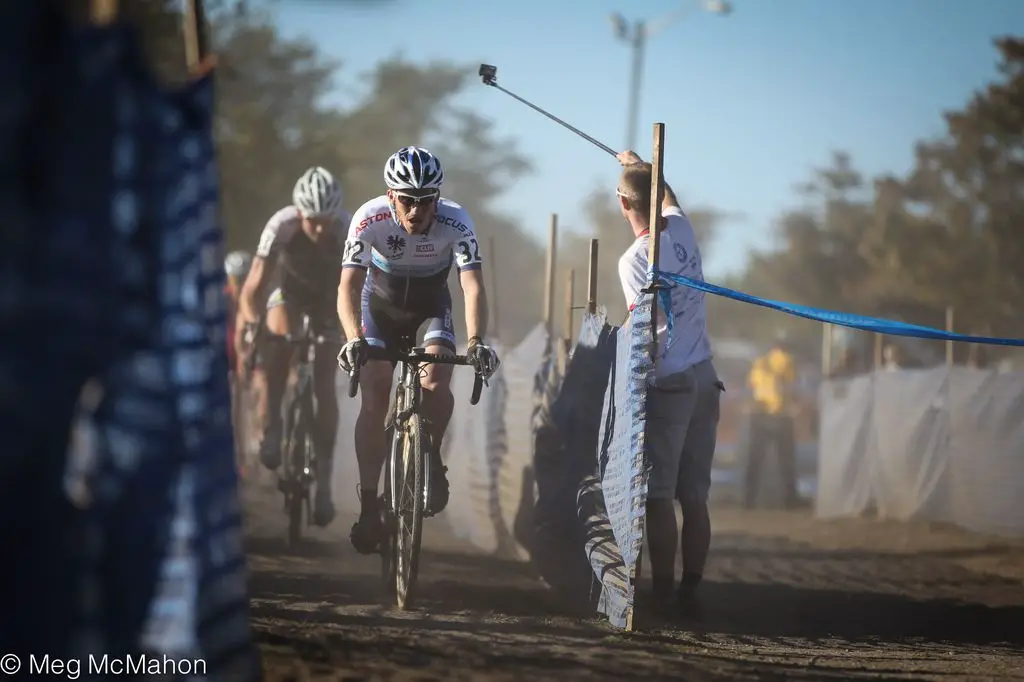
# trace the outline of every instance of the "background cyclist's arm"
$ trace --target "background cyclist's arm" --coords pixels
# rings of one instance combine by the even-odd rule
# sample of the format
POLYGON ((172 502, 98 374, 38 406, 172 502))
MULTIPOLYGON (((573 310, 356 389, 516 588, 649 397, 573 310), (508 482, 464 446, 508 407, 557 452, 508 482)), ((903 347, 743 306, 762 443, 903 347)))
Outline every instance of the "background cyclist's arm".
POLYGON ((276 255, 271 255, 264 257, 258 256, 254 257, 250 271, 241 289, 239 296, 239 315, 241 323, 257 323, 260 317, 258 300, 262 297, 266 282, 270 280, 276 265, 276 255))
POLYGON ((454 253, 459 272, 459 277, 464 296, 467 333, 467 339, 475 336, 482 339, 486 338, 488 319, 488 310, 486 293, 482 273, 482 260, 479 241, 473 229, 472 221, 466 213, 459 217, 466 228, 463 234, 454 244, 454 253))
POLYGON ((239 311, 244 323, 256 323, 262 317, 259 302, 265 293, 265 286, 270 280, 274 272, 280 252, 286 242, 290 239, 296 228, 293 222, 288 222, 291 215, 290 209, 283 209, 272 216, 261 233, 251 268, 239 296, 239 311))
POLYGON ((365 214, 365 203, 352 217, 342 256, 342 268, 337 299, 337 310, 340 324, 348 340, 359 338, 362 332, 361 315, 361 293, 365 282, 372 249, 371 237, 368 233, 369 228, 364 224, 365 214))

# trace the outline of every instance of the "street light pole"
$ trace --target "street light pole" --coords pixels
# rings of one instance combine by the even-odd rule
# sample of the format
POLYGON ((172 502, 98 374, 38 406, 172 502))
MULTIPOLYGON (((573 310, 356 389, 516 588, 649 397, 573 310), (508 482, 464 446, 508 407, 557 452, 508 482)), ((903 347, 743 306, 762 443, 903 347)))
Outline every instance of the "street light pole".
MULTIPOLYGON (((613 30, 617 38, 629 44, 632 54, 632 65, 629 92, 627 124, 626 149, 635 149, 642 85, 643 70, 646 46, 648 39, 679 19, 686 11, 685 5, 653 22, 638 20, 630 26, 621 14, 615 13, 610 16, 613 30)), ((700 8, 712 14, 727 15, 731 12, 731 5, 724 0, 701 0, 700 8)))
POLYGON ((635 149, 636 136, 638 124, 638 113, 640 101, 646 41, 646 27, 645 22, 637 20, 633 25, 633 32, 631 37, 632 63, 631 77, 629 93, 627 130, 626 139, 627 143, 625 149, 635 149))

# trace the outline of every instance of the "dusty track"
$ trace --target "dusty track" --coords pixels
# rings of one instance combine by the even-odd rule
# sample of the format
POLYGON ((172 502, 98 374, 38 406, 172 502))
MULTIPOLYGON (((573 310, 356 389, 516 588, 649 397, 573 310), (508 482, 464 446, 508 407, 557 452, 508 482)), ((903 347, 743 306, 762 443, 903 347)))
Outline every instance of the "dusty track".
POLYGON ((246 495, 253 617, 268 680, 492 680, 645 679, 649 680, 848 679, 1010 680, 1024 678, 1024 544, 981 538, 954 529, 861 521, 828 523, 814 522, 807 513, 748 513, 720 509, 716 515, 716 538, 704 588, 704 619, 672 627, 650 625, 638 634, 616 633, 597 619, 569 615, 523 565, 475 555, 445 535, 442 519, 428 520, 418 609, 406 614, 382 605, 377 558, 356 556, 344 536, 353 519, 341 514, 330 531, 312 531, 303 550, 290 556, 283 548, 284 525, 277 496, 249 491, 246 495))

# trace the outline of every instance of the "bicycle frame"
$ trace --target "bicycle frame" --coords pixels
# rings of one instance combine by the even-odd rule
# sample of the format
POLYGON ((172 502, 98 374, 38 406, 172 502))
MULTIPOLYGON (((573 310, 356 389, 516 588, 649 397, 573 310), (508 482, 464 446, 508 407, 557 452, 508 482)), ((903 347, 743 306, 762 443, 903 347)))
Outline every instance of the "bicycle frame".
MULTIPOLYGON (((472 365, 472 360, 465 356, 428 354, 423 347, 414 347, 409 350, 390 351, 371 347, 367 358, 400 362, 401 369, 396 388, 390 427, 392 431, 390 448, 386 461, 386 483, 383 497, 386 535, 381 544, 382 572, 386 588, 395 588, 399 608, 408 608, 413 601, 418 570, 420 545, 422 537, 422 524, 431 494, 431 457, 427 448, 431 447, 429 431, 419 413, 422 399, 421 372, 425 364, 472 365)), ((476 371, 471 403, 478 404, 484 381, 480 373, 476 371)), ((359 372, 358 365, 350 375, 350 397, 358 390, 359 372)), ((404 339, 406 346, 411 345, 411 339, 404 339)))
POLYGON ((309 492, 311 483, 315 480, 316 455, 312 447, 313 431, 315 426, 313 383, 313 367, 316 359, 317 347, 333 342, 323 335, 314 334, 309 313, 301 313, 299 329, 286 335, 267 334, 271 343, 287 343, 298 351, 294 362, 295 380, 290 399, 282 408, 285 414, 284 474, 277 484, 285 496, 285 508, 289 516, 289 540, 292 545, 297 541, 300 533, 302 510, 306 512, 307 526, 312 514, 309 492), (298 446, 291 440, 295 434, 295 418, 302 418, 305 432, 299 434, 308 441, 298 446))

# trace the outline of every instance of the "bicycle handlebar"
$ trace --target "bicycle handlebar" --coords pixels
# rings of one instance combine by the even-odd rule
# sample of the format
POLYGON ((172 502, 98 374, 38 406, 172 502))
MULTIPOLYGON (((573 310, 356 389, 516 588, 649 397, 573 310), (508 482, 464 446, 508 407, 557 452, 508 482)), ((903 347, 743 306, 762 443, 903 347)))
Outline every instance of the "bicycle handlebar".
POLYGON ((256 359, 255 345, 258 340, 273 343, 286 343, 290 345, 297 346, 308 343, 319 346, 332 344, 339 347, 344 344, 339 339, 321 334, 315 335, 310 331, 298 334, 289 333, 285 335, 276 334, 266 330, 261 320, 256 325, 251 348, 245 362, 246 371, 250 373, 255 369, 256 359))
MULTIPOLYGON (((364 360, 379 360, 397 362, 411 362, 417 364, 441 364, 467 366, 474 366, 472 359, 465 355, 446 355, 421 352, 403 352, 385 349, 373 346, 366 346, 364 360)), ((478 402, 481 396, 484 380, 480 373, 476 371, 470 403, 475 406, 478 402)), ((349 397, 357 395, 361 365, 357 365, 350 374, 349 397)))

